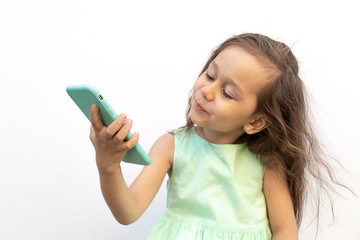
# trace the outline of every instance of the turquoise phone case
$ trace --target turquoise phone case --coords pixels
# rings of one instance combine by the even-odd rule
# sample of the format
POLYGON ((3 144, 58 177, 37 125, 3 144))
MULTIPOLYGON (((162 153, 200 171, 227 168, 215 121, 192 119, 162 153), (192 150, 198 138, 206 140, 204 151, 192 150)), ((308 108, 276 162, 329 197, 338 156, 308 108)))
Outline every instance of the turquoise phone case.
MULTIPOLYGON (((110 105, 99 91, 94 86, 90 85, 71 85, 66 88, 67 93, 90 121, 90 109, 92 104, 96 104, 100 110, 100 118, 104 124, 106 126, 110 125, 118 116, 110 105)), ((130 163, 138 164, 143 165, 148 165, 151 163, 151 159, 138 142, 134 148, 130 149, 127 153, 122 161, 130 163)), ((126 140, 130 139, 132 133, 129 133, 125 139, 126 140)))

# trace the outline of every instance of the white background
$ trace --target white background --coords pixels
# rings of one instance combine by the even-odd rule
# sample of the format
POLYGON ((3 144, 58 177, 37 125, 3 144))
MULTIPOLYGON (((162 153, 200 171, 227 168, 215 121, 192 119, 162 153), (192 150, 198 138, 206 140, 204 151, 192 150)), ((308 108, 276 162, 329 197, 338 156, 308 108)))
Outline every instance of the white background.
MULTIPOLYGON (((113 218, 101 196, 93 148, 88 138, 90 124, 67 95, 65 89, 68 84, 89 83, 96 85, 117 111, 126 113, 135 122, 133 130, 140 132, 140 142, 147 151, 158 137, 166 131, 183 125, 188 93, 212 49, 231 35, 246 32, 258 32, 284 42, 291 46, 300 63, 302 77, 312 94, 315 117, 321 138, 331 152, 355 177, 359 177, 360 134, 359 119, 359 73, 360 37, 358 24, 360 20, 356 1, 161 1, 94 1, 76 0, 50 1, 0 0, 0 96, 1 100, 0 137, 0 240, 115 239, 145 239, 152 226, 164 213, 166 201, 165 184, 145 214, 135 223, 129 226, 121 226, 113 218)), ((324 214, 318 239, 360 239, 360 200, 342 190, 346 199, 335 197, 336 222, 331 226, 328 214, 324 214)), ((299 239, 312 239, 314 235, 314 225, 305 219, 299 239)), ((125 163, 123 167, 127 181, 131 182, 142 167, 125 163)), ((359 185, 347 175, 342 178, 358 191, 359 185)))

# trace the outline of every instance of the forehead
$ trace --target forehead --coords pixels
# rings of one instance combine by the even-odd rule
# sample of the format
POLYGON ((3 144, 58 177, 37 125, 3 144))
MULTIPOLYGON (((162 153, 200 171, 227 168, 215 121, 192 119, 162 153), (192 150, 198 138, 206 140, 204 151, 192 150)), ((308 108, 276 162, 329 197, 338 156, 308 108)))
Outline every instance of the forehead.
POLYGON ((246 92, 253 93, 257 93, 262 86, 266 84, 267 75, 265 74, 265 70, 261 63, 259 59, 242 48, 238 46, 229 46, 220 52, 210 65, 210 67, 217 66, 218 72, 223 78, 230 79, 240 86, 246 92))
POLYGON ((261 68, 258 58, 248 52, 244 49, 240 47, 236 46, 229 46, 221 51, 216 57, 213 61, 218 65, 222 65, 223 68, 231 69, 235 70, 236 69, 249 68, 254 69, 252 68, 258 69, 260 66, 261 68))

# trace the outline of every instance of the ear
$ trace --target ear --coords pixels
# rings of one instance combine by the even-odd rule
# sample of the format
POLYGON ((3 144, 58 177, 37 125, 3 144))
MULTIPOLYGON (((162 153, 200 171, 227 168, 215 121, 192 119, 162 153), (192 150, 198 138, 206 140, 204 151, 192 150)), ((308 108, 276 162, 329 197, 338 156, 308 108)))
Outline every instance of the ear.
POLYGON ((247 124, 244 127, 245 132, 250 135, 253 134, 257 133, 261 131, 267 127, 267 123, 265 118, 264 117, 260 117, 251 121, 247 124))

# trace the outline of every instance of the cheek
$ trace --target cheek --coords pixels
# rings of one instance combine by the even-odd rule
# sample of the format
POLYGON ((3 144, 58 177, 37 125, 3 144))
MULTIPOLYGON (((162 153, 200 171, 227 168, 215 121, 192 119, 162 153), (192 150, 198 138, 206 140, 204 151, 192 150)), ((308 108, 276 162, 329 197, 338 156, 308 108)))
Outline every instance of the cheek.
POLYGON ((220 104, 213 107, 215 107, 214 112, 216 112, 217 117, 223 121, 231 122, 243 117, 242 115, 244 115, 243 111, 237 106, 235 106, 230 104, 222 103, 224 104, 220 104))
POLYGON ((239 113, 245 121, 249 121, 254 117, 257 106, 257 102, 256 99, 251 100, 253 101, 247 101, 241 109, 241 112, 239 113))
POLYGON ((200 85, 201 80, 201 76, 197 78, 194 83, 193 88, 198 87, 199 83, 200 85))
POLYGON ((207 81, 207 80, 204 74, 204 72, 202 75, 198 77, 194 83, 193 88, 194 89, 198 89, 205 85, 207 81))
POLYGON ((257 108, 257 98, 258 97, 254 96, 250 98, 246 101, 246 111, 248 114, 249 115, 253 115, 255 112, 257 108))
POLYGON ((219 116, 224 120, 222 121, 232 122, 236 124, 242 124, 250 119, 253 115, 256 109, 256 104, 249 103, 246 103, 242 104, 230 105, 226 107, 223 106, 218 108, 218 110, 219 116))

